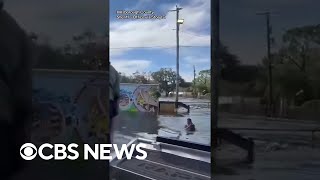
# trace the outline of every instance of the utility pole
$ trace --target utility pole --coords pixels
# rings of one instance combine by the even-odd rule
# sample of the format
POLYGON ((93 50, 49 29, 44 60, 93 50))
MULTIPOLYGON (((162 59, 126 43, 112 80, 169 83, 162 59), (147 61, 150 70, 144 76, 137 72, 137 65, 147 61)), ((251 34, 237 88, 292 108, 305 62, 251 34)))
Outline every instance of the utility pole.
POLYGON ((264 15, 266 18, 266 31, 267 45, 267 49, 268 67, 268 71, 269 89, 269 95, 268 112, 268 116, 273 116, 273 90, 272 73, 272 67, 271 50, 271 36, 270 38, 271 33, 270 16, 270 11, 265 11, 267 12, 257 13, 257 15, 264 15))
POLYGON ((175 11, 176 13, 176 45, 177 43, 176 52, 176 97, 175 101, 176 105, 176 108, 178 108, 179 94, 179 27, 181 23, 182 25, 183 21, 184 20, 180 20, 179 17, 179 11, 183 9, 181 8, 179 8, 177 4, 175 10, 169 10, 171 11, 175 11))
POLYGON ((195 65, 193 65, 194 70, 194 74, 193 87, 194 97, 196 97, 196 80, 195 82, 196 78, 196 74, 195 65))

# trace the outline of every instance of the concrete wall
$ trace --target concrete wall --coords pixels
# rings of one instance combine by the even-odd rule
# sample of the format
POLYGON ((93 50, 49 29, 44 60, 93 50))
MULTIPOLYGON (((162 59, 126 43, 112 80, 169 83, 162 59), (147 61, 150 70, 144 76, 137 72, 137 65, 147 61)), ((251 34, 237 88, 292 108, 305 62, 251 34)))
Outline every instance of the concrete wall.
MULTIPOLYGON (((33 72, 33 106, 35 119, 33 123, 34 133, 32 137, 34 143, 55 142, 60 142, 73 141, 72 138, 81 139, 87 142, 106 140, 106 136, 108 132, 108 110, 106 107, 108 98, 107 94, 108 82, 106 72, 88 71, 51 70, 50 70, 35 69, 33 72)), ((158 99, 153 97, 153 92, 158 91, 158 85, 124 84, 119 85, 121 89, 120 110, 124 111, 149 112, 158 112, 158 99)))
POLYGON ((121 94, 120 102, 119 106, 121 111, 142 112, 157 112, 158 110, 158 98, 154 97, 154 93, 158 91, 159 86, 156 84, 137 84, 123 83, 121 84, 120 85, 120 96, 121 94))

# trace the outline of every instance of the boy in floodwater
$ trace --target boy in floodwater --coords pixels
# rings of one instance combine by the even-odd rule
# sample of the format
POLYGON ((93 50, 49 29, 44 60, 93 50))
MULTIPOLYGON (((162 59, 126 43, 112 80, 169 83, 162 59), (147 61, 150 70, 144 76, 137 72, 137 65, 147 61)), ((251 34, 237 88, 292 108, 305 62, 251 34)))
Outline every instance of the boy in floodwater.
POLYGON ((191 119, 189 117, 187 120, 187 125, 185 125, 185 130, 188 131, 195 131, 195 125, 193 124, 191 119))

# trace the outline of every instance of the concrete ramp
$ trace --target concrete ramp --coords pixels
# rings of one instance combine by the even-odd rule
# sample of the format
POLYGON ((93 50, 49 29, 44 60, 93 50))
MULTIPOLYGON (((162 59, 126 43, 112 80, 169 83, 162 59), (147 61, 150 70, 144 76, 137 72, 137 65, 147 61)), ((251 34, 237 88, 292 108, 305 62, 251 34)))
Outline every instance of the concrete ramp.
POLYGON ((176 114, 177 112, 177 108, 181 108, 181 107, 186 109, 189 114, 190 110, 190 106, 184 103, 180 102, 177 103, 172 101, 159 101, 159 114, 165 115, 169 114, 168 115, 176 114))

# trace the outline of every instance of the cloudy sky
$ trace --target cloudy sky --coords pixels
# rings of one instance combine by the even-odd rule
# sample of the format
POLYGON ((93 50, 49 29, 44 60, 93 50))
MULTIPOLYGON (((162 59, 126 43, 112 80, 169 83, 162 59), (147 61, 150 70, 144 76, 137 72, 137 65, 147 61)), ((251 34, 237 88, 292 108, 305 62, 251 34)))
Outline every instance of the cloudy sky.
MULTIPOLYGON (((181 27, 181 45, 201 46, 201 48, 186 47, 181 49, 181 75, 189 81, 192 76, 192 65, 196 66, 197 71, 209 67, 209 42, 210 0, 110 0, 110 12, 107 0, 30 0, 26 1, 16 0, 5 0, 5 7, 27 31, 32 31, 46 37, 53 45, 62 45, 70 40, 72 36, 89 29, 97 33, 103 33, 107 32, 108 14, 110 15, 111 61, 119 70, 129 74, 137 70, 153 71, 163 67, 171 67, 175 70, 175 49, 171 47, 175 45, 175 31, 174 12, 168 13, 167 10, 173 9, 176 3, 184 8, 181 12, 181 18, 185 19, 185 23, 181 27), (166 20, 116 20, 116 10, 123 9, 152 10, 158 15, 166 15, 166 20), (122 47, 139 47, 159 46, 167 48, 139 49, 130 49, 122 47)), ((273 50, 279 47, 280 38, 285 30, 294 27, 320 23, 320 0, 221 0, 221 39, 230 49, 234 54, 238 55, 242 62, 248 64, 257 64, 266 53, 265 32, 265 18, 254 14, 257 12, 269 9, 274 12, 271 21, 273 28, 273 35, 278 43, 273 50)))
POLYGON ((320 0, 220 0, 221 11, 220 9, 221 17, 221 38, 224 43, 229 46, 232 52, 239 56, 240 60, 244 63, 249 64, 255 64, 260 62, 262 57, 266 56, 266 22, 265 17, 256 15, 257 12, 262 12, 269 9, 273 14, 270 19, 272 27, 272 35, 275 39, 276 43, 273 48, 275 51, 281 44, 281 35, 288 29, 299 26, 319 24, 320 22, 320 13, 319 9, 320 5, 320 0))
POLYGON ((184 24, 180 26, 180 43, 181 47, 180 54, 180 75, 189 82, 193 79, 193 65, 197 71, 210 68, 210 1, 206 0, 186 0, 182 1, 162 0, 110 0, 110 62, 121 72, 129 75, 137 71, 158 71, 161 67, 175 70, 176 64, 176 38, 175 23, 176 13, 167 11, 175 8, 176 4, 183 8, 180 12, 180 17, 185 20, 184 24), (118 19, 116 10, 140 10, 153 11, 155 15, 166 17, 164 19, 145 19, 141 20, 133 19, 118 19), (140 47, 138 48, 127 48, 129 47, 140 47))

